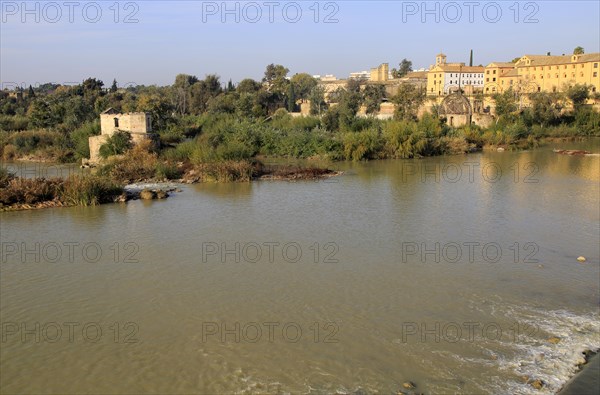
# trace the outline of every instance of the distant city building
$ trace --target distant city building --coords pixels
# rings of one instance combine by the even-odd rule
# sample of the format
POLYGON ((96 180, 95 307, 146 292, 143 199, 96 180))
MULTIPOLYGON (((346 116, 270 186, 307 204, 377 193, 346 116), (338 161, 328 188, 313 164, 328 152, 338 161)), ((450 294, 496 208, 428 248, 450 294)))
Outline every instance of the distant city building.
POLYGON ((316 76, 314 77, 322 81, 336 81, 337 79, 337 77, 335 75, 331 74, 327 74, 324 76, 316 76))
POLYGON ((388 81, 390 78, 389 64, 387 63, 383 63, 377 67, 370 70, 369 80, 373 82, 379 82, 388 81))
POLYGON ((358 80, 361 79, 369 79, 370 77, 370 72, 365 70, 366 71, 356 72, 350 73, 349 78, 350 79, 358 80))

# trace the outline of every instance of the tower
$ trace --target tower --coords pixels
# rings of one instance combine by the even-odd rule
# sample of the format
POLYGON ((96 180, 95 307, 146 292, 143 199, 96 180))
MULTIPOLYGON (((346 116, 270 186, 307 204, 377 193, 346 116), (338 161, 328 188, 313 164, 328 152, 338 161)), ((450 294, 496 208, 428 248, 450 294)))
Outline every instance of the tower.
POLYGON ((442 53, 441 53, 436 56, 436 66, 437 66, 441 65, 446 64, 446 55, 442 53))

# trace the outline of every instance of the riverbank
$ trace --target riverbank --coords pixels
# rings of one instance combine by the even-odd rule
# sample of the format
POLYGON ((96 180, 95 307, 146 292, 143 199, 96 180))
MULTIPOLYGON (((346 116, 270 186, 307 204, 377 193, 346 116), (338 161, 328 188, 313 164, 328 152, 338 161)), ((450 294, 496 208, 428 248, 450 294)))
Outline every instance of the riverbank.
POLYGON ((320 168, 308 168, 296 166, 264 166, 260 163, 229 162, 229 163, 205 164, 199 167, 190 167, 183 171, 183 177, 174 179, 167 178, 161 179, 154 177, 138 178, 126 183, 122 181, 131 179, 133 173, 117 177, 110 172, 100 174, 76 175, 65 178, 28 178, 16 177, 0 167, 0 212, 30 210, 48 208, 80 206, 89 206, 108 203, 125 202, 138 199, 149 200, 168 198, 170 192, 182 190, 176 187, 166 188, 155 185, 162 182, 193 184, 205 182, 225 182, 265 180, 284 181, 316 180, 339 176, 343 172, 320 168), (138 184, 154 184, 141 188, 137 187, 138 184))
POLYGON ((586 357, 586 363, 580 366, 581 370, 558 392, 558 395, 597 395, 600 391, 600 355, 597 353, 590 353, 586 357))

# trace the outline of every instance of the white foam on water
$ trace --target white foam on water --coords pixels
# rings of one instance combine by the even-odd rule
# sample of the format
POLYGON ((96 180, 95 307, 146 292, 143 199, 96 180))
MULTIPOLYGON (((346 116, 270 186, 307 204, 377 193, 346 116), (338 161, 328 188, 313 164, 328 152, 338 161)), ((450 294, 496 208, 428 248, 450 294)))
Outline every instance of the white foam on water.
POLYGON ((160 183, 135 183, 126 185, 124 188, 126 191, 137 192, 147 189, 153 190, 154 189, 167 189, 176 188, 178 184, 172 183, 167 183, 164 182, 160 183))
POLYGON ((518 322, 520 326, 536 329, 524 331, 520 333, 517 341, 510 342, 503 338, 502 346, 510 348, 514 351, 514 357, 510 359, 498 359, 500 369, 513 373, 516 377, 514 381, 496 380, 493 387, 504 393, 537 394, 556 394, 579 370, 579 365, 586 361, 583 352, 587 350, 596 351, 600 348, 600 316, 596 314, 580 315, 564 310, 555 310, 551 311, 528 307, 506 308, 506 315, 518 322), (540 391, 523 381, 522 376, 527 376, 532 380, 539 379, 544 382, 544 386, 540 391), (549 341, 549 337, 557 337, 561 340, 555 344, 549 341))

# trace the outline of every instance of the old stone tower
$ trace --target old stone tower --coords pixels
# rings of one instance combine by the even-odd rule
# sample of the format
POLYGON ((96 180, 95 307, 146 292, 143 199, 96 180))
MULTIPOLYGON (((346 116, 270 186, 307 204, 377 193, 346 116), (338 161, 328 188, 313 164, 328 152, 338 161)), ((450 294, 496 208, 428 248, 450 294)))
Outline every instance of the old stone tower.
POLYGON ((132 143, 136 144, 144 140, 154 140, 156 135, 152 133, 152 121, 150 115, 144 112, 130 113, 123 114, 118 112, 111 107, 100 114, 101 126, 101 135, 89 137, 90 158, 89 162, 93 164, 100 162, 101 158, 99 153, 101 145, 105 144, 108 138, 118 131, 125 131, 130 133, 132 138, 132 143))

